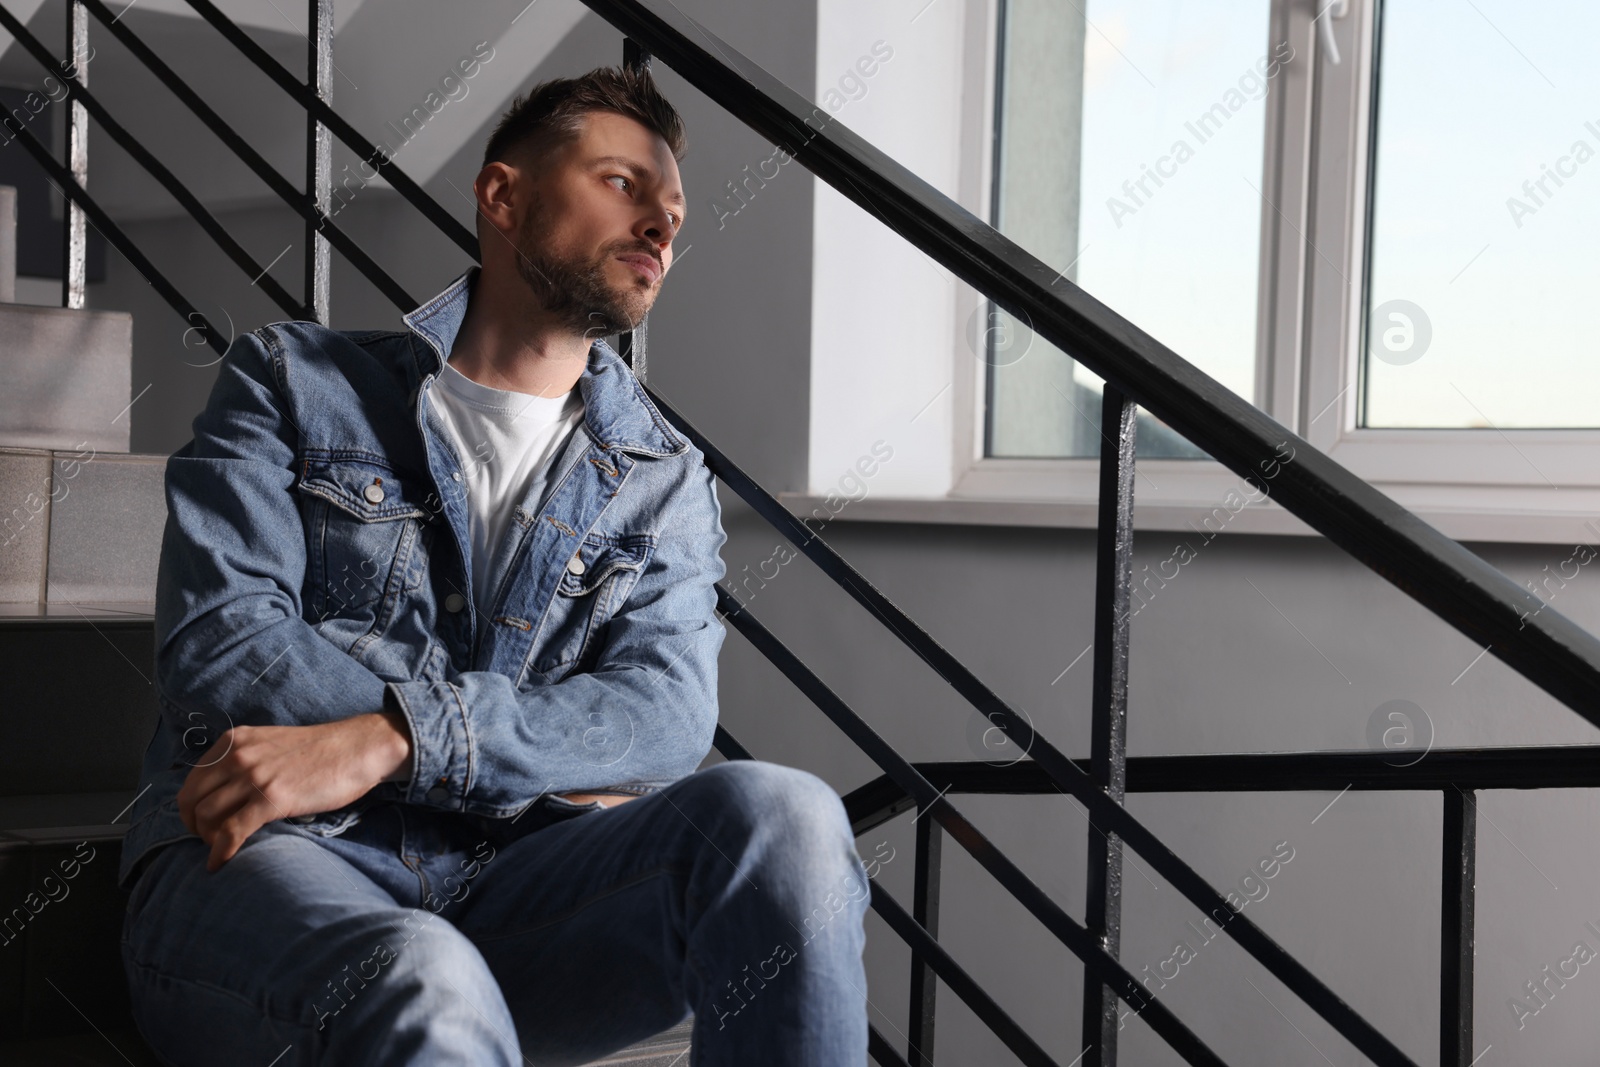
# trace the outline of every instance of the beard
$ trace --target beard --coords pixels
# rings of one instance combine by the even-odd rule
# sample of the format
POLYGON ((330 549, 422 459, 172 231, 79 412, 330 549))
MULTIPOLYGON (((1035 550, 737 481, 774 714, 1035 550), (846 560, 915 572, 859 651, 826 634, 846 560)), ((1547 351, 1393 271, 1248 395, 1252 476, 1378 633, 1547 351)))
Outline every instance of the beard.
POLYGON ((591 260, 550 253, 536 235, 549 233, 542 204, 536 200, 519 234, 520 253, 516 259, 518 272, 540 304, 567 328, 588 338, 613 335, 634 329, 642 321, 653 302, 652 283, 640 276, 638 282, 619 287, 608 281, 606 272, 615 255, 644 251, 636 241, 622 240, 607 245, 591 260))

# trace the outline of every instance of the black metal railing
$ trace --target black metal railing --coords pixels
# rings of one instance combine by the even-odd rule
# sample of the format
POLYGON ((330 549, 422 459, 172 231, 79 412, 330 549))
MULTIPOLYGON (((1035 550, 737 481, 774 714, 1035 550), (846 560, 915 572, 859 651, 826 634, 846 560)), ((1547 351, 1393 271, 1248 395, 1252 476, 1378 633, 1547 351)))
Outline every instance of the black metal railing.
MULTIPOLYGON (((933 1063, 936 979, 964 1001, 1025 1064, 1056 1063, 937 942, 940 859, 945 831, 1084 963, 1084 1065, 1116 1062, 1116 998, 1126 1002, 1189 1063, 1223 1062, 1118 961, 1122 848, 1127 845, 1374 1063, 1411 1066, 1413 1061, 1224 898, 1123 807, 1124 792, 1363 789, 1440 791, 1445 802, 1441 896, 1440 1063, 1460 1067, 1471 1064, 1476 794, 1483 789, 1600 787, 1595 748, 1439 751, 1415 766, 1395 767, 1378 754, 1342 753, 1125 758, 1134 414, 1139 404, 1372 569, 1592 723, 1600 722, 1600 642, 1471 553, 1427 525, 1086 293, 785 86, 669 3, 652 0, 583 0, 625 36, 624 62, 639 66, 658 56, 697 89, 973 287, 1104 379, 1100 489, 1091 752, 1086 762, 1068 758, 654 392, 657 405, 701 449, 714 473, 1015 743, 1027 757, 1006 769, 978 762, 911 764, 721 586, 720 612, 885 772, 845 798, 858 834, 917 807, 916 868, 911 912, 874 882, 871 905, 912 948, 911 1020, 905 1055, 871 1027, 870 1054, 883 1064, 933 1063), (1037 794, 1062 792, 1082 802, 1090 821, 1086 918, 1078 923, 977 830, 949 798, 958 793, 1037 794)), ((327 135, 337 137, 375 165, 421 214, 476 259, 474 236, 328 106, 325 77, 332 56, 326 0, 309 0, 309 75, 298 80, 206 0, 186 1, 307 113, 306 189, 296 188, 249 146, 98 0, 67 0, 71 27, 88 11, 306 222, 306 296, 299 301, 263 276, 264 291, 291 314, 327 321, 326 240, 403 311, 416 302, 328 218, 327 135)), ((16 137, 86 217, 219 352, 227 344, 86 193, 81 141, 65 167, 25 128, 16 137)), ((240 268, 257 277, 262 269, 149 152, 136 145, 76 76, 64 80, 73 101, 162 183, 240 268)), ((0 2, 0 23, 47 69, 57 61, 0 2)), ((715 746, 729 759, 754 755, 719 726, 715 746)), ((619 345, 644 380, 643 333, 619 345)))

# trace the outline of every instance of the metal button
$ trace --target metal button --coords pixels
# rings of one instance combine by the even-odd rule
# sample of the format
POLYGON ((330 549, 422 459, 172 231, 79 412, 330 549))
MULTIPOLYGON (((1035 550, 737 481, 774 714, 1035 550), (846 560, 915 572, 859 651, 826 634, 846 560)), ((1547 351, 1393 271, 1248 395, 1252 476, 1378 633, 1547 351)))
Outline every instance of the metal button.
POLYGON ((458 470, 452 473, 452 479, 457 482, 461 481, 461 474, 458 470))
POLYGON ((435 803, 441 803, 449 799, 450 794, 448 789, 443 786, 435 786, 426 793, 426 799, 435 803))
POLYGON ((307 824, 313 822, 316 817, 314 814, 303 814, 291 817, 293 822, 301 824, 307 824))
POLYGON ((567 563, 566 568, 568 572, 574 575, 582 575, 587 568, 579 556, 575 554, 567 563))
POLYGON ((466 598, 459 593, 452 592, 445 597, 444 605, 447 611, 453 613, 459 613, 466 605, 466 598))
POLYGON ((381 503, 385 498, 385 490, 379 485, 375 483, 365 487, 363 494, 366 500, 373 504, 381 503))

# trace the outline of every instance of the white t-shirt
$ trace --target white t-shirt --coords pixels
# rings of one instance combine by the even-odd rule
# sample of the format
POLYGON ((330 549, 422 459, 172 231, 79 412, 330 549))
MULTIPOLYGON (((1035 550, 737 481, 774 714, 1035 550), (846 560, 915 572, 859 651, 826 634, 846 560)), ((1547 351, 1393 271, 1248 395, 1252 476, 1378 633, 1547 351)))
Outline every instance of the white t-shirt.
POLYGON ((432 393, 443 421, 452 435, 463 464, 463 480, 468 502, 474 600, 481 612, 488 609, 494 591, 487 586, 498 552, 509 547, 504 543, 513 508, 528 494, 541 505, 551 467, 584 413, 584 402, 577 386, 566 394, 550 397, 493 388, 474 381, 446 362, 432 393))

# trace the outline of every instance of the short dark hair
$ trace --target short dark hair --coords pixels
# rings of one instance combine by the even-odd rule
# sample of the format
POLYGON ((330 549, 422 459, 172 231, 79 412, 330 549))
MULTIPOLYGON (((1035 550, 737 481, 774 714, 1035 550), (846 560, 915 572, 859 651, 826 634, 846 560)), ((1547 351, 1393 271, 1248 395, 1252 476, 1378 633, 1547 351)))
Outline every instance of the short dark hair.
POLYGON ((647 68, 601 67, 575 78, 560 78, 538 83, 527 94, 516 97, 493 131, 485 147, 483 165, 493 161, 508 162, 507 155, 530 145, 540 155, 580 136, 585 115, 595 111, 609 111, 632 118, 664 138, 675 160, 682 160, 688 146, 682 117, 658 90, 647 68))

